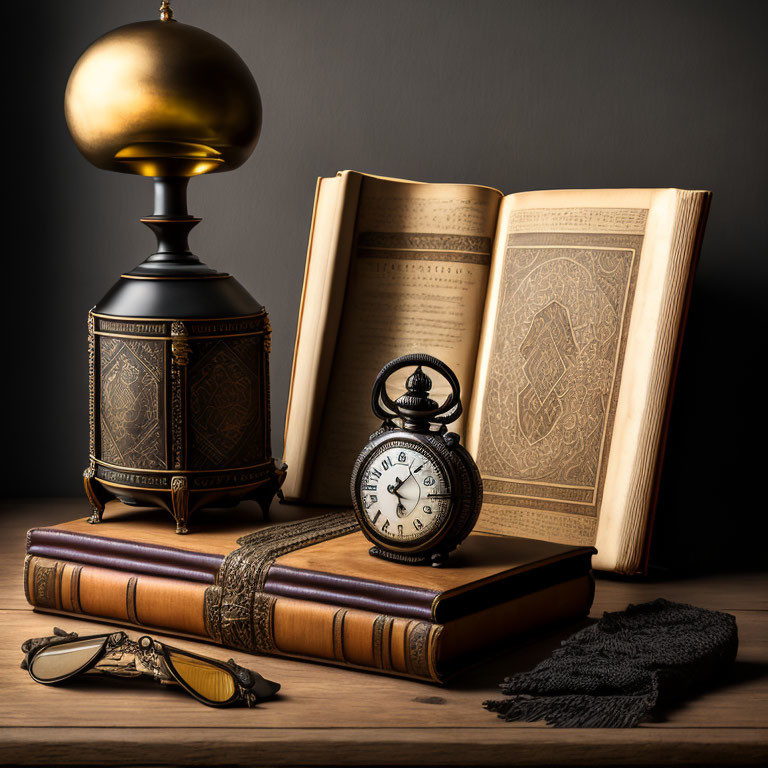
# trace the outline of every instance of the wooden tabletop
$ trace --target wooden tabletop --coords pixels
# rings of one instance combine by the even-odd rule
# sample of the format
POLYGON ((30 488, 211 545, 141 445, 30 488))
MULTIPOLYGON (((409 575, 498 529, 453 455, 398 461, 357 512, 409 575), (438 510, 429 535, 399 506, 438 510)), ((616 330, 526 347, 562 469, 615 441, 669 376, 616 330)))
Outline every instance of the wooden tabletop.
POLYGON ((225 660, 231 657, 283 685, 280 697, 253 709, 214 710, 201 705, 182 692, 155 685, 94 679, 59 688, 36 685, 19 666, 21 642, 29 637, 48 635, 54 625, 83 634, 99 632, 109 625, 35 613, 25 601, 21 580, 26 529, 71 519, 87 512, 82 500, 37 500, 3 504, 0 510, 0 764, 135 765, 485 765, 596 765, 757 764, 768 761, 768 574, 742 573, 640 583, 598 578, 593 617, 659 596, 735 614, 741 643, 731 680, 670 712, 663 721, 631 729, 553 729, 540 724, 504 724, 481 706, 484 699, 497 696, 496 686, 506 674, 531 668, 580 625, 571 625, 526 638, 473 668, 447 687, 285 659, 254 656, 177 638, 173 643, 225 660))

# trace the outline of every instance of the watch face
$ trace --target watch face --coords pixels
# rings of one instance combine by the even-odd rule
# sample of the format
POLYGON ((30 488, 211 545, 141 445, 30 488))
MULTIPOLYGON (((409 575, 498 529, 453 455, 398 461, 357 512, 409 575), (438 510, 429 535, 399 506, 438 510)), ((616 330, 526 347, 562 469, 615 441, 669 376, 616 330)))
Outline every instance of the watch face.
POLYGON ((384 443, 372 452, 360 470, 359 495, 360 510, 379 539, 405 545, 414 545, 435 535, 448 515, 452 502, 450 481, 439 459, 427 448, 420 443, 401 440, 392 440, 384 443))

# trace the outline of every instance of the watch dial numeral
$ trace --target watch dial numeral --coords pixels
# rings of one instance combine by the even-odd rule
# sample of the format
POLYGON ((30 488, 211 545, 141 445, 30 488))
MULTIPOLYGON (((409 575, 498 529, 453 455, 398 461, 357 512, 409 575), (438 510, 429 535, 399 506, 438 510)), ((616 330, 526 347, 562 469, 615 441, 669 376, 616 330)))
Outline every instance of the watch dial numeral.
POLYGON ((402 537, 404 532, 404 528, 402 524, 398 524, 397 529, 397 533, 399 537, 402 537))
POLYGON ((389 520, 386 520, 382 526, 381 530, 386 533, 389 529, 390 524, 389 520))
POLYGON ((363 486, 362 484, 362 490, 365 491, 375 491, 377 490, 377 486, 368 484, 364 484, 363 486))
POLYGON ((428 514, 432 514, 432 510, 431 506, 427 505, 424 505, 423 508, 422 507, 424 513, 428 514))
POLYGON ((417 518, 413 520, 413 522, 414 528, 417 530, 421 530, 424 526, 423 522, 418 518, 417 518))
POLYGON ((401 451, 398 455, 398 462, 401 463, 406 463, 407 461, 407 457, 405 453, 406 452, 401 451))
POLYGON ((378 469, 374 468, 371 470, 371 474, 374 479, 377 480, 382 476, 382 474, 378 469))
POLYGON ((376 525, 378 521, 381 516, 381 512, 382 511, 378 510, 372 520, 373 524, 376 525))
POLYGON ((435 480, 434 476, 430 475, 429 475, 425 477, 423 482, 424 486, 428 486, 429 487, 434 485, 435 484, 435 480))
POLYGON ((392 465, 392 461, 390 457, 385 457, 382 462, 382 470, 385 471, 391 467, 392 465))
POLYGON ((423 468, 424 464, 423 463, 421 464, 413 470, 413 473, 414 475, 420 472, 423 468))

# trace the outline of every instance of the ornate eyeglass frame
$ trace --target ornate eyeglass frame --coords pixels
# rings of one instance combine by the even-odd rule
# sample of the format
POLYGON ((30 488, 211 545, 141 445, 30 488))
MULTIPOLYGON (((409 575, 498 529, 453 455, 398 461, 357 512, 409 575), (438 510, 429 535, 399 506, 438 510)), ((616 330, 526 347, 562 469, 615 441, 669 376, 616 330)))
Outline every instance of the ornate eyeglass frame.
POLYGON ((21 645, 25 656, 20 667, 27 669, 33 680, 43 685, 56 685, 90 672, 130 679, 148 677, 162 684, 179 685, 194 698, 207 706, 220 707, 243 705, 251 707, 262 701, 273 697, 280 689, 280 685, 264 678, 258 673, 238 665, 232 658, 226 663, 163 643, 147 635, 142 636, 137 640, 131 640, 125 631, 119 631, 83 636, 54 627, 54 635, 40 638, 31 638, 21 645), (34 660, 41 652, 52 647, 98 640, 103 640, 101 647, 81 666, 56 677, 43 679, 34 673, 34 660), (227 675, 233 683, 233 693, 226 700, 213 700, 194 688, 179 672, 174 664, 173 656, 181 657, 205 664, 227 675))

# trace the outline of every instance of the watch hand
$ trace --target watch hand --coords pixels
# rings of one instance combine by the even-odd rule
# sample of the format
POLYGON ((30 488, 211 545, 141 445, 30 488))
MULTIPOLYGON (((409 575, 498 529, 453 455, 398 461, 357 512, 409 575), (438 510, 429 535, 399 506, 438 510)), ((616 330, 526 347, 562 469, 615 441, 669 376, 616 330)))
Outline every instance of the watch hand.
POLYGON ((397 492, 400 488, 412 475, 408 475, 410 476, 407 476, 402 480, 396 477, 397 485, 393 487, 393 491, 391 492, 397 493, 397 492))
POLYGON ((404 481, 400 481, 400 479, 396 477, 395 479, 398 485, 390 484, 387 488, 388 492, 399 496, 398 491, 400 487, 404 481))

